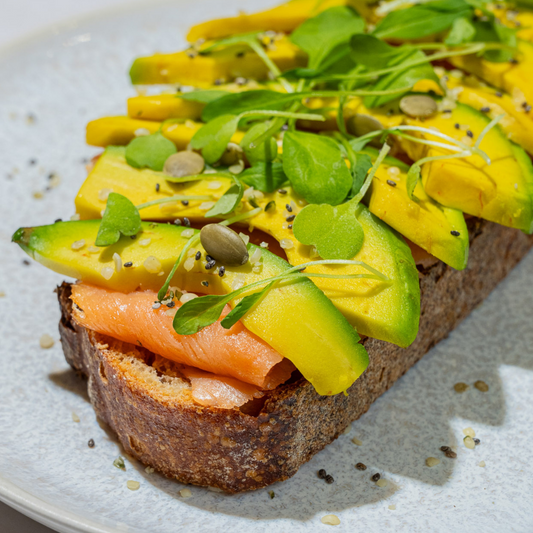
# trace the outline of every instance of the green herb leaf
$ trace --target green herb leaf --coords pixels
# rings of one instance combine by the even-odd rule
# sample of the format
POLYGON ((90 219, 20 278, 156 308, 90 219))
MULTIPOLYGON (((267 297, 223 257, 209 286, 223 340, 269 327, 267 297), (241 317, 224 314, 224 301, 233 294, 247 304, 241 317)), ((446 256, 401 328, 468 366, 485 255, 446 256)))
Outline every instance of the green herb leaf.
POLYGON ((337 61, 342 55, 346 55, 350 51, 347 45, 352 35, 363 32, 365 24, 362 18, 352 9, 346 6, 336 6, 325 10, 316 16, 303 22, 290 36, 291 41, 307 53, 309 57, 308 69, 316 69, 332 55, 333 57, 328 63, 337 61))
POLYGON ((197 131, 191 140, 191 145, 193 149, 202 150, 202 154, 206 162, 210 164, 217 162, 223 155, 229 142, 237 130, 239 119, 237 116, 228 114, 220 116, 209 122, 197 131))
POLYGON ((319 205, 312 204, 305 207, 299 212, 293 223, 293 229, 294 235, 302 244, 315 246, 320 256, 325 259, 351 259, 358 253, 362 246, 364 238, 364 231, 356 216, 357 205, 353 202, 348 202, 336 207, 325 204, 319 205))
POLYGON ((109 195, 106 206, 96 239, 95 245, 100 247, 109 246, 118 242, 121 234, 128 236, 136 235, 141 230, 141 220, 139 212, 132 202, 128 198, 112 191, 109 195))
POLYGON ((275 282, 273 280, 260 291, 246 296, 245 296, 221 322, 222 327, 229 329, 257 304, 269 291, 275 282))
POLYGON ((470 17, 473 13, 472 7, 463 0, 438 0, 391 12, 377 25, 373 33, 380 38, 389 39, 418 39, 441 32, 449 28, 457 18, 470 17))
POLYGON ((273 199, 266 204, 266 205, 264 209, 265 212, 274 211, 276 207, 276 203, 273 199))
POLYGON ((229 91, 222 90, 218 89, 209 89, 207 90, 199 90, 186 93, 179 93, 175 96, 184 100, 197 102, 201 103, 208 104, 229 94, 229 91))
POLYGON ((288 179, 283 169, 283 164, 276 162, 272 163, 260 162, 242 172, 239 176, 240 180, 257 190, 267 193, 271 193, 281 187, 288 179))
POLYGON ((202 113, 202 121, 208 122, 219 116, 230 113, 234 115, 238 115, 242 113, 257 110, 280 110, 297 99, 302 97, 295 94, 289 94, 268 90, 255 90, 229 94, 211 102, 204 109, 202 113))
POLYGON ((250 164, 253 165, 259 162, 268 162, 272 161, 276 158, 278 149, 276 140, 272 137, 269 138, 259 145, 252 148, 250 146, 253 140, 257 138, 271 127, 270 122, 264 122, 253 125, 246 133, 240 144, 250 164))
POLYGON ((455 46, 471 42, 475 38, 476 30, 472 23, 465 17, 462 17, 455 20, 451 29, 449 33, 444 42, 448 45, 455 46))
POLYGON ((252 32, 248 33, 235 35, 225 38, 219 40, 203 48, 198 52, 202 55, 206 55, 215 51, 221 48, 225 48, 231 46, 244 45, 251 46, 258 43, 258 36, 260 32, 252 32))
POLYGON ((373 35, 364 34, 353 36, 350 42, 351 48, 351 57, 357 64, 369 67, 373 70, 379 70, 390 66, 390 62, 399 57, 399 48, 391 46, 373 35))
POLYGON ((359 153, 356 157, 355 166, 351 169, 352 173, 353 179, 352 187, 348 197, 353 198, 361 189, 364 183, 369 170, 371 169, 373 165, 371 157, 368 155, 363 153, 359 153))
POLYGON ((242 198, 244 190, 243 185, 236 179, 234 184, 230 186, 228 190, 224 194, 216 203, 205 215, 206 218, 215 216, 228 214, 236 208, 240 202, 242 198))
POLYGON ((283 168, 293 187, 297 193, 310 203, 320 204, 325 203, 333 205, 340 204, 346 197, 352 186, 352 176, 343 158, 339 145, 331 139, 323 136, 295 131, 287 131, 284 136, 283 145, 283 168))
MULTIPOLYGON (((503 44, 516 49, 517 43, 516 30, 504 26, 492 16, 488 21, 478 20, 473 23, 476 33, 474 40, 484 42, 494 42, 503 44)), ((515 51, 507 49, 503 50, 488 50, 484 52, 483 57, 489 61, 494 62, 509 62, 514 56, 515 51)))
POLYGON ((156 171, 162 171, 166 160, 177 151, 176 147, 173 142, 164 137, 161 133, 157 132, 150 135, 137 137, 130 142, 125 151, 125 157, 128 164, 135 168, 149 168, 156 171))
POLYGON ((415 163, 409 168, 406 179, 406 188, 409 199, 413 199, 414 191, 417 185, 420 178, 421 173, 421 169, 419 165, 415 163))
POLYGON ((181 335, 189 335, 194 334, 217 321, 223 311, 225 306, 232 298, 227 295, 208 295, 190 300, 181 306, 176 313, 174 317, 173 324, 174 330, 181 335))

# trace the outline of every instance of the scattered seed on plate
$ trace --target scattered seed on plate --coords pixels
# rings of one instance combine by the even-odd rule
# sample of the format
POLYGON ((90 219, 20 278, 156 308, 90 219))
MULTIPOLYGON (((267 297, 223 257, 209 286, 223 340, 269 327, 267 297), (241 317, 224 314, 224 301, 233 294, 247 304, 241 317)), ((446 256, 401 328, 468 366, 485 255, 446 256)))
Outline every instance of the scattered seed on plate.
POLYGON ((480 380, 479 380, 474 383, 474 387, 480 391, 483 392, 488 392, 489 388, 489 387, 484 381, 480 380))
POLYGON ((427 467, 432 467, 437 465, 440 464, 440 460, 438 458, 432 457, 428 457, 425 462, 427 467))
POLYGON ((377 482, 381 477, 382 476, 378 473, 374 473, 376 474, 372 475, 371 480, 375 482, 377 482))
POLYGON ((392 187, 396 187, 397 183, 392 180, 388 179, 387 182, 388 185, 392 187))
POLYGON ((442 452, 446 452, 450 450, 451 448, 448 446, 441 446, 440 449, 442 452))
POLYGON ((360 462, 355 465, 355 468, 361 471, 365 471, 367 468, 368 467, 364 464, 360 462))
POLYGON ((410 95, 402 98, 399 105, 402 112, 409 116, 416 118, 427 118, 437 113, 438 107, 434 99, 425 95, 410 95))
POLYGON ((449 458, 455 459, 457 457, 457 453, 450 449, 445 452, 445 456, 449 458))
POLYGON ((352 442, 358 446, 361 446, 363 444, 361 440, 356 437, 354 437, 353 439, 352 437, 352 442))
POLYGON ((388 480, 382 478, 377 481, 376 484, 377 485, 382 488, 386 487, 388 484, 388 480))
POLYGON ((459 382, 454 385, 454 389, 457 393, 461 394, 465 392, 469 387, 469 385, 463 382, 459 382))
POLYGON ((486 465, 485 461, 480 461, 478 464, 479 467, 485 467, 486 465))
POLYGON ((328 525, 334 525, 332 526, 338 525, 342 522, 340 520, 336 515, 332 514, 322 516, 321 521, 322 523, 328 525))
POLYGON ((479 446, 481 442, 479 438, 473 438, 474 443, 477 447, 478 444, 479 446))
POLYGON ((41 348, 44 349, 48 349, 54 346, 54 340, 51 336, 47 334, 43 334, 40 338, 39 343, 41 348))
POLYGON ((88 447, 90 448, 94 448, 95 447, 95 443, 94 439, 89 439, 88 443, 88 447))
POLYGON ((135 491, 139 489, 140 487, 140 483, 137 481, 132 480, 128 480, 127 483, 127 488, 132 491, 135 491))
POLYGON ((190 489, 186 488, 181 490, 180 489, 179 493, 182 498, 188 498, 192 497, 192 493, 190 489))
POLYGON ((80 419, 78 415, 74 412, 71 413, 72 420, 73 422, 78 423, 80 422, 80 419))
POLYGON ((268 491, 268 492, 270 499, 274 499, 275 496, 275 492, 272 490, 268 491))
POLYGON ((123 457, 120 456, 113 461, 113 466, 115 466, 117 468, 125 471, 126 469, 125 463, 123 457))
POLYGON ((327 484, 331 484, 334 483, 334 479, 333 476, 328 474, 324 479, 327 484))
POLYGON ((396 510, 396 506, 393 504, 392 504, 388 506, 388 509, 391 510, 396 510))
POLYGON ((285 195, 287 194, 287 190, 283 189, 278 189, 277 193, 278 192, 281 195, 285 195))
POLYGON ((133 263, 130 261, 123 264, 124 268, 129 268, 133 266, 133 263))
POLYGON ((327 473, 325 469, 322 469, 318 470, 317 474, 320 479, 325 479, 327 475, 327 473))
POLYGON ((469 449, 474 449, 475 447, 475 443, 472 437, 470 436, 465 436, 463 440, 464 445, 469 449))
POLYGON ((451 235, 456 237, 460 236, 460 232, 456 230, 453 230, 449 233, 451 233, 451 235))
POLYGON ((208 287, 209 286, 209 282, 205 280, 201 282, 201 285, 205 287, 208 287))
POLYGON ((29 260, 25 259, 21 262, 26 266, 29 266, 31 264, 29 260))
MULTIPOLYGON (((183 217, 183 225, 187 227, 189 227, 191 226, 189 218, 185 217, 183 217)), ((188 205, 188 201, 187 204, 183 204, 186 205, 188 205)))
POLYGON ((470 427, 463 429, 463 434, 466 436, 475 437, 475 431, 470 427))
POLYGON ((148 466, 145 468, 145 472, 148 474, 151 474, 155 472, 155 469, 152 467, 148 466))

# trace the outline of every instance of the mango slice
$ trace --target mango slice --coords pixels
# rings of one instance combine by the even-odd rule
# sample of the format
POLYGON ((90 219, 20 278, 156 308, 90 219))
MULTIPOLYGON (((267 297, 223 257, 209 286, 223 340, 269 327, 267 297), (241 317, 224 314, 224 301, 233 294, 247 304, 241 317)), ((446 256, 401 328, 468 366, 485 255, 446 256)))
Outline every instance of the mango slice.
MULTIPOLYGON (((266 294, 259 304, 242 318, 243 324, 284 356, 289 358, 321 395, 337 394, 346 390, 362 373, 368 365, 368 355, 357 333, 318 288, 308 279, 301 279, 291 283, 281 283, 266 294)), ((30 256, 56 272, 100 286, 129 293, 137 288, 159 290, 166 279, 160 273, 168 274, 190 236, 182 236, 184 228, 165 224, 143 223, 141 232, 134 240, 124 236, 114 245, 93 251, 100 220, 61 222, 52 225, 18 229, 13 238, 30 256), (161 264, 160 272, 149 272, 143 265, 149 256, 157 258, 161 264), (123 263, 132 261, 133 265, 115 272, 114 253, 120 254, 123 263), (71 243, 82 240, 86 243, 80 250, 73 250, 71 243), (101 274, 103 268, 112 270, 109 279, 101 274)), ((185 290, 198 293, 225 294, 231 292, 238 275, 245 285, 280 274, 291 266, 287 262, 266 250, 262 250, 262 267, 260 272, 253 272, 251 263, 238 267, 227 267, 223 278, 213 270, 205 270, 205 252, 199 243, 194 249, 202 251, 203 260, 195 262, 190 271, 185 270, 183 262, 171 283, 185 290), (208 281, 208 287, 202 286, 201 281, 208 281)), ((250 256, 258 248, 250 243, 250 256)))
POLYGON ((130 118, 135 119, 157 121, 163 121, 169 119, 184 119, 199 120, 203 109, 205 105, 201 103, 185 100, 179 97, 175 92, 171 94, 165 94, 145 96, 138 96, 129 98, 127 102, 127 111, 130 118))
MULTIPOLYGON (((231 81, 237 78, 249 78, 259 81, 268 78, 268 70, 261 58, 247 46, 235 45, 202 56, 195 51, 188 51, 166 54, 156 54, 151 56, 136 58, 130 70, 130 76, 132 84, 179 84, 206 87, 231 81)), ((307 55, 294 45, 286 38, 277 38, 267 49, 266 53, 281 71, 307 65, 307 55)))

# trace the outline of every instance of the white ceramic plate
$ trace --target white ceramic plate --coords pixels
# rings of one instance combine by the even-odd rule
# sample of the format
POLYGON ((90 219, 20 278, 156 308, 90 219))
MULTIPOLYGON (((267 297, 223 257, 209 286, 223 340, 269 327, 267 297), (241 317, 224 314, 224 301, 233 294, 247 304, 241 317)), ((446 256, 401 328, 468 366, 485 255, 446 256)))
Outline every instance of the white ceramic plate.
POLYGON ((23 265, 24 254, 8 240, 18 226, 43 224, 73 214, 73 198, 85 175, 83 160, 98 152, 84 144, 84 125, 90 118, 125 113, 125 97, 134 94, 126 75, 131 60, 139 54, 178 49, 184 45, 183 35, 190 24, 208 18, 266 6, 266 2, 245 0, 178 2, 165 5, 156 3, 87 21, 18 45, 0 55, 0 214, 0 291, 7 293, 0 301, 0 498, 22 512, 61 532, 211 532, 324 531, 320 518, 332 512, 342 519, 337 531, 393 532, 457 531, 466 527, 485 532, 533 531, 533 324, 533 255, 529 256, 471 317, 393 387, 344 435, 316 456, 290 480, 272 487, 276 498, 270 499, 268 489, 233 497, 191 486, 192 497, 183 500, 177 492, 184 486, 154 474, 146 474, 141 464, 128 461, 126 473, 111 464, 122 450, 97 423, 82 382, 66 365, 57 338, 58 310, 53 289, 63 278, 36 264, 23 265), (486 394, 472 388, 460 396, 452 388, 456 382, 472 383, 480 378, 490 385, 486 394), (472 426, 482 443, 472 451, 462 446, 463 429, 472 426), (38 200, 32 194, 46 189, 50 172, 59 175, 61 183, 38 200), (39 337, 46 332, 57 339, 50 351, 39 348, 39 337), (445 459, 438 447, 456 444, 458 459, 445 459), (335 476, 335 484, 329 486, 315 476, 322 467, 335 476), (383 489, 368 479, 377 471, 389 482, 383 489), (431 456, 441 458, 441 465, 428 469, 424 460, 431 456), (128 479, 141 481, 140 491, 132 492, 125 485, 128 479), (365 473, 353 468, 359 460, 369 467, 365 473), (96 441, 96 448, 86 446, 90 437, 96 441), (353 436, 363 441, 360 447, 352 443, 353 436), (74 423, 72 412, 81 420, 74 423))

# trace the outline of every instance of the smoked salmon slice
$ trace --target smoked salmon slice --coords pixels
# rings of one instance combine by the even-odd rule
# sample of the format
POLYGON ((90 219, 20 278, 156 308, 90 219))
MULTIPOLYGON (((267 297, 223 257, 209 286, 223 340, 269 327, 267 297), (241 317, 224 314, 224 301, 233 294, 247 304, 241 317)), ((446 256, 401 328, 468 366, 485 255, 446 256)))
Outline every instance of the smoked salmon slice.
MULTIPOLYGON (((157 294, 151 291, 137 292, 125 294, 85 284, 81 283, 72 286, 72 299, 75 304, 73 311, 74 318, 82 326, 125 342, 138 345, 175 362, 221 376, 236 379, 263 389, 271 389, 288 380, 295 367, 289 360, 285 359, 274 349, 238 322, 230 329, 225 329, 217 322, 193 335, 182 336, 177 334, 173 328, 173 315, 180 302, 172 310, 164 305, 155 310, 151 307, 157 299, 157 294)), ((227 306, 220 319, 224 317, 231 309, 227 306)), ((253 396, 253 391, 246 393, 253 396)), ((224 387, 220 385, 220 392, 224 387)))

